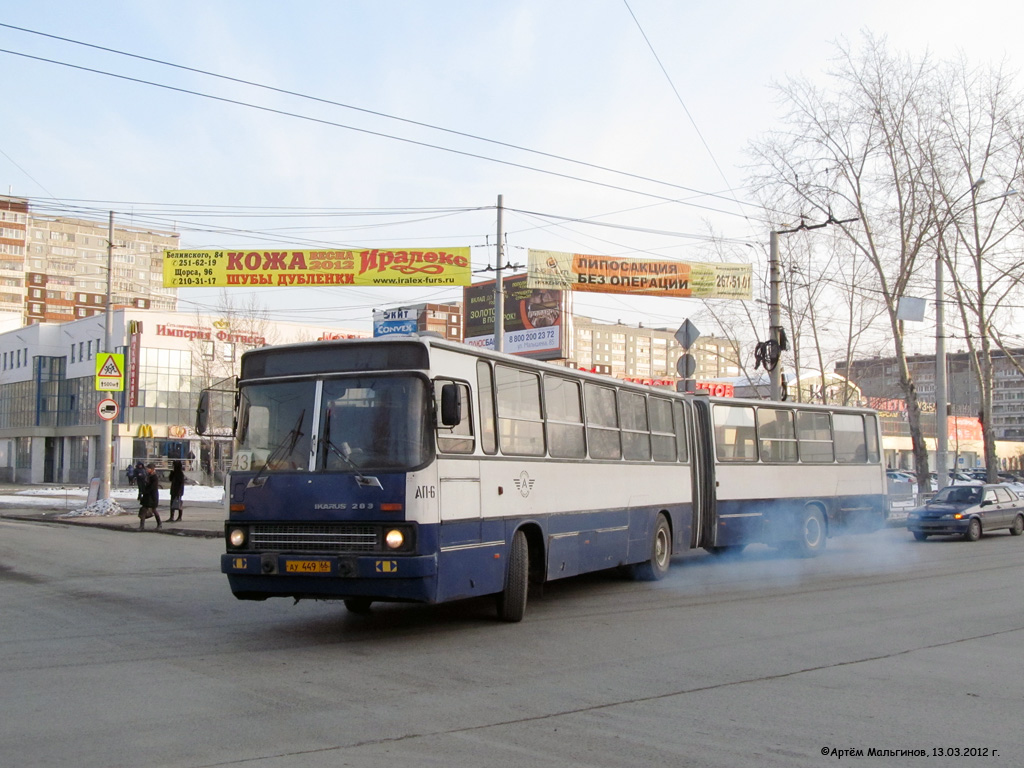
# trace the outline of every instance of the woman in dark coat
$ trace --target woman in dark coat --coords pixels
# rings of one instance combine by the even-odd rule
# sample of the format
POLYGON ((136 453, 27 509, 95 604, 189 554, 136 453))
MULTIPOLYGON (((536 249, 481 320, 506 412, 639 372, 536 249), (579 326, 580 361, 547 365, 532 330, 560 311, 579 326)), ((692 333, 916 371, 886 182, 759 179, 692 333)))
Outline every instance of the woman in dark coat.
POLYGON ((140 508, 139 512, 140 522, 140 530, 144 528, 144 521, 151 516, 155 517, 157 530, 161 527, 161 521, 157 510, 159 498, 159 479, 156 472, 155 464, 151 463, 146 466, 145 484, 140 496, 140 508))
POLYGON ((181 460, 175 460, 169 476, 170 484, 170 513, 169 522, 175 521, 175 512, 177 512, 177 520, 181 521, 182 511, 183 507, 182 500, 185 484, 185 476, 181 460))

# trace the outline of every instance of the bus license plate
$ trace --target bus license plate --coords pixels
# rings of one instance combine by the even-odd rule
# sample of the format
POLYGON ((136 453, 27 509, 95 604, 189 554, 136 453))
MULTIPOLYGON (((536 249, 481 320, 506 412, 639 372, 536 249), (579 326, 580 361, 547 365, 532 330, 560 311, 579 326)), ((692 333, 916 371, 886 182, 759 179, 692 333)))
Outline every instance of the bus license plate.
POLYGON ((288 560, 285 565, 285 571, 288 573, 331 573, 331 562, 324 560, 288 560))

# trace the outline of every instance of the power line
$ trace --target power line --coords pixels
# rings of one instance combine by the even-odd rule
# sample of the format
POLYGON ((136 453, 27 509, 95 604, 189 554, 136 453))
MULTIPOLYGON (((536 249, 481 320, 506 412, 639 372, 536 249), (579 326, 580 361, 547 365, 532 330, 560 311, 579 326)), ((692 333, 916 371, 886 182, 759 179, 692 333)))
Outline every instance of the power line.
MULTIPOLYGON (((653 178, 488 138, 323 98, 140 55, 0 22, 1 27, 198 74, 315 102, 334 106, 486 143, 588 168, 673 188, 703 196, 736 202, 721 195, 653 178)), ((499 159, 312 117, 178 87, 1 48, 0 52, 187 94, 298 118, 434 149, 569 179, 710 210, 727 215, 743 215, 686 202, 682 200, 639 191, 499 159)))

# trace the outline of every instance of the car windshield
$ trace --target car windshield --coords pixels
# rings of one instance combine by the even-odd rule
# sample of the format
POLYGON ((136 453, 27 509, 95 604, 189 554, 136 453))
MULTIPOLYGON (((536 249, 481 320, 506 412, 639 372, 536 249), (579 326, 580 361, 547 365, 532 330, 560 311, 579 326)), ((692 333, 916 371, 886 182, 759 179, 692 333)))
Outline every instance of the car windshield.
POLYGON ((948 503, 965 503, 974 504, 979 503, 982 499, 983 488, 980 486, 947 486, 936 493, 932 500, 933 502, 948 503))

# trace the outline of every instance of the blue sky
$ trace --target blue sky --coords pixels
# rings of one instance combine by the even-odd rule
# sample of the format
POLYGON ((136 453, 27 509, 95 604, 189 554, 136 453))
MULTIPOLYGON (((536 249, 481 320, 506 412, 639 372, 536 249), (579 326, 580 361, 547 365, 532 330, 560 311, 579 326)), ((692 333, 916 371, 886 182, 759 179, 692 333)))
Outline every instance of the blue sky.
MULTIPOLYGON (((780 123, 770 84, 798 74, 823 80, 840 36, 856 43, 864 29, 887 38, 892 49, 949 58, 962 51, 976 64, 1003 59, 1018 68, 1023 11, 1017 2, 887 2, 691 2, 663 0, 297 1, 289 5, 267 2, 79 2, 44 0, 2 6, 1 23, 192 67, 459 132, 465 136, 248 86, 0 27, 0 48, 265 107, 257 109, 0 52, 4 110, 0 126, 0 183, 4 192, 116 215, 119 221, 166 222, 192 248, 290 243, 296 246, 474 245, 474 267, 493 265, 497 194, 504 195, 510 260, 524 262, 526 248, 700 260, 720 258, 706 241, 710 231, 733 242, 730 253, 763 271, 766 228, 743 187, 746 144, 780 123), (277 209, 275 217, 239 216, 242 205, 277 209), (467 137, 479 137, 547 153, 533 154, 467 137), (445 151, 368 133, 375 132, 455 150, 445 151), (554 220, 550 216, 599 221, 614 227, 554 220), (333 215, 297 216, 329 208, 333 215)), ((341 289, 262 289, 256 295, 277 317, 368 329, 371 308, 456 298, 452 291, 341 289)), ((696 301, 577 296, 576 311, 604 319, 670 325, 701 311, 696 301)), ((217 304, 216 291, 188 291, 186 307, 217 304)))

